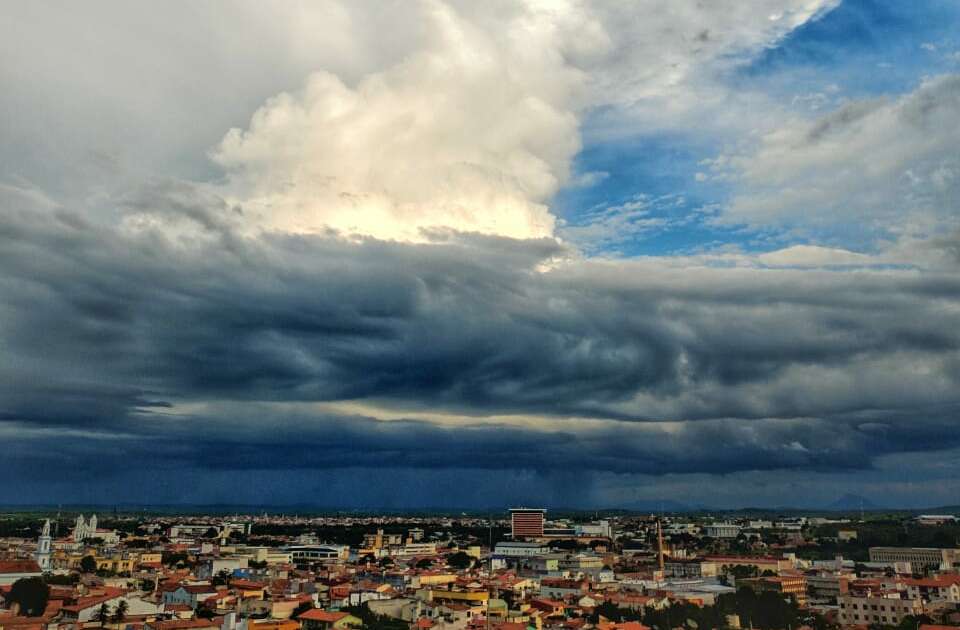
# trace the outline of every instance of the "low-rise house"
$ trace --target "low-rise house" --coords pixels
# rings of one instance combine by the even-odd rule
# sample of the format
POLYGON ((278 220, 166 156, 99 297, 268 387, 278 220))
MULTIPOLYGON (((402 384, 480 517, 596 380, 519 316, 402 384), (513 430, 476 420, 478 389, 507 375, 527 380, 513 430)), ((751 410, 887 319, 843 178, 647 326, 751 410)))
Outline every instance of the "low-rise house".
POLYGON ((208 583, 198 583, 196 584, 182 584, 165 587, 162 597, 163 604, 186 604, 195 609, 199 603, 219 594, 217 589, 208 583))
POLYGON ((0 585, 5 585, 12 584, 21 578, 38 577, 42 577, 42 571, 39 565, 35 560, 29 559, 21 560, 0 560, 0 585))
POLYGON ((312 609, 300 615, 299 619, 301 623, 303 630, 343 630, 349 628, 362 628, 362 620, 346 612, 333 612, 320 609, 312 609))

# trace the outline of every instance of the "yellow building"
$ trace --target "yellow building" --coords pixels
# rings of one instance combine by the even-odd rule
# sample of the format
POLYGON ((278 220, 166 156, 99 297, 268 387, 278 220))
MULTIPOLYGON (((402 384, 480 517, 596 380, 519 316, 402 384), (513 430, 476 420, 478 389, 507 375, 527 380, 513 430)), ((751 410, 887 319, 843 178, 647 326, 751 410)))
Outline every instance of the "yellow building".
POLYGON ((485 605, 489 599, 490 595, 487 591, 457 591, 434 589, 428 589, 426 593, 427 597, 427 601, 462 603, 472 605, 485 605))
POLYGON ((456 582, 457 576, 452 573, 427 573, 414 576, 411 581, 413 588, 432 586, 436 586, 448 584, 456 582))
POLYGON ((141 564, 157 564, 162 562, 162 553, 158 552, 144 552, 139 554, 138 562, 141 564))

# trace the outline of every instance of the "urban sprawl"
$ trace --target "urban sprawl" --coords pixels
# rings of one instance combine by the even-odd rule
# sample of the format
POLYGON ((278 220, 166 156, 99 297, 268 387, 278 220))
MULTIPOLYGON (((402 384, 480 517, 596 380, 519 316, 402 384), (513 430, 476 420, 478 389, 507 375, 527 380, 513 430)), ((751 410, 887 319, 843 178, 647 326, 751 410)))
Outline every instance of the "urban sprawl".
POLYGON ((184 516, 112 513, 108 515, 13 513, 0 516, 0 630, 320 630, 358 628, 463 630, 590 629, 612 630, 742 628, 772 629, 883 628, 926 630, 960 626, 960 525, 954 515, 863 514, 814 516, 738 516, 551 513, 543 509, 521 507, 488 516, 337 515, 329 516, 184 516))

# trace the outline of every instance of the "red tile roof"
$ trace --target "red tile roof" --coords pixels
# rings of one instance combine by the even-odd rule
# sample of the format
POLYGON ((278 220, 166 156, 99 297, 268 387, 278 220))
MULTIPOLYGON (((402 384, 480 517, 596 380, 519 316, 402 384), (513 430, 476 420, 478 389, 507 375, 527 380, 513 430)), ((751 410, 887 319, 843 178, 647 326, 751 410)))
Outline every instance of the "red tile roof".
POLYGON ((334 623, 350 615, 349 613, 343 612, 332 612, 320 609, 312 609, 299 615, 299 620, 307 620, 331 623, 334 623))
POLYGON ((40 567, 35 560, 23 559, 25 560, 0 560, 0 574, 27 573, 43 573, 40 567))

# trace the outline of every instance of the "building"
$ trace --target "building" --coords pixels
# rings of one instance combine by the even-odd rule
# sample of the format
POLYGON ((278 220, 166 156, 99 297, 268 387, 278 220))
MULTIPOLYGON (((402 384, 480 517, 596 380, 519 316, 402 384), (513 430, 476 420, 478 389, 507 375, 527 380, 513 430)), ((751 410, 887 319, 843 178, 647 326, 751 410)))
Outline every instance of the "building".
POLYGON ((51 557, 52 553, 51 546, 52 538, 50 532, 50 520, 46 519, 40 536, 38 539, 37 549, 35 555, 35 559, 37 563, 42 571, 49 571, 51 568, 51 557))
POLYGON ((509 557, 530 557, 544 555, 550 552, 549 547, 538 543, 515 541, 513 542, 500 542, 496 544, 494 551, 494 555, 509 557))
POLYGON ((783 570, 794 568, 793 561, 788 558, 765 557, 759 556, 707 556, 705 560, 716 564, 719 569, 719 573, 727 573, 732 568, 737 566, 756 567, 758 573, 762 574, 763 572, 768 570, 776 574, 783 570))
POLYGON ((839 597, 847 592, 850 579, 850 575, 833 572, 822 572, 818 574, 810 574, 806 575, 808 594, 813 598, 833 601, 837 601, 839 597))
POLYGON ((954 515, 931 515, 920 515, 915 518, 915 520, 918 524, 925 525, 941 525, 950 523, 954 523, 959 519, 954 515))
POLYGON ((334 612, 318 609, 312 609, 300 615, 299 619, 302 625, 303 630, 340 630, 348 628, 362 628, 362 620, 345 612, 334 612))
POLYGON ((544 526, 546 509, 530 508, 514 508, 510 509, 511 521, 511 537, 515 539, 544 537, 544 526))
POLYGON ((791 575, 789 576, 769 576, 753 578, 743 578, 737 580, 737 587, 745 586, 757 593, 769 591, 792 597, 801 606, 805 605, 807 600, 807 583, 805 575, 791 575))
POLYGON ((425 535, 425 531, 421 528, 413 528, 408 530, 407 537, 410 542, 418 542, 422 541, 425 535))
POLYGON ((730 523, 713 523, 704 527, 704 533, 707 537, 716 538, 736 538, 740 533, 741 529, 738 525, 730 523))
POLYGON ((369 550, 378 550, 383 548, 400 546, 403 542, 403 536, 397 533, 389 534, 385 534, 383 529, 379 529, 374 533, 369 533, 364 535, 363 548, 369 550))
POLYGON ((89 520, 85 520, 82 514, 77 517, 72 535, 74 542, 83 542, 90 539, 98 539, 107 544, 117 544, 119 541, 119 534, 113 530, 102 529, 98 528, 97 516, 92 514, 89 520))
POLYGON ((247 557, 238 556, 234 557, 214 557, 206 559, 200 563, 196 571, 197 577, 201 579, 207 579, 215 576, 223 572, 231 575, 248 567, 248 561, 247 557))
POLYGON ((218 594, 215 588, 209 584, 186 584, 177 586, 174 589, 163 592, 162 601, 165 604, 184 604, 188 605, 192 608, 196 608, 199 602, 202 602, 218 594))
POLYGON ((877 624, 897 626, 906 616, 917 616, 924 613, 922 600, 902 598, 900 593, 878 593, 868 592, 860 594, 850 593, 842 595, 839 599, 839 612, 838 619, 841 625, 864 625, 877 624))
POLYGON ((349 546, 343 545, 301 545, 286 547, 285 549, 291 556, 293 562, 298 565, 304 565, 317 562, 332 561, 348 559, 350 550, 349 546))
POLYGON ((870 547, 869 556, 871 562, 893 563, 898 562, 909 562, 913 570, 920 570, 928 568, 938 568, 943 567, 952 568, 960 562, 960 549, 925 548, 903 547, 870 547))
POLYGON ((93 538, 97 528, 97 517, 95 514, 90 517, 89 521, 85 521, 84 517, 81 513, 76 520, 73 532, 73 540, 76 542, 81 542, 88 538, 93 538))
POLYGON ((907 586, 908 597, 921 599, 927 601, 947 601, 953 603, 960 603, 960 575, 954 574, 945 574, 935 577, 918 579, 906 578, 901 581, 907 586))
POLYGON ((401 556, 431 556, 437 554, 436 543, 428 542, 421 542, 419 543, 409 543, 396 551, 396 555, 401 556))
POLYGON ((609 520, 601 520, 596 523, 583 524, 576 526, 576 531, 579 536, 588 537, 601 537, 610 538, 612 535, 612 529, 609 520))
POLYGON ((665 561, 664 570, 665 577, 684 578, 693 578, 698 579, 706 577, 716 577, 718 574, 718 565, 714 562, 710 562, 697 559, 671 559, 665 561))
POLYGON ((35 560, 0 560, 0 586, 12 584, 21 578, 36 577, 42 577, 42 572, 40 566, 35 560))

